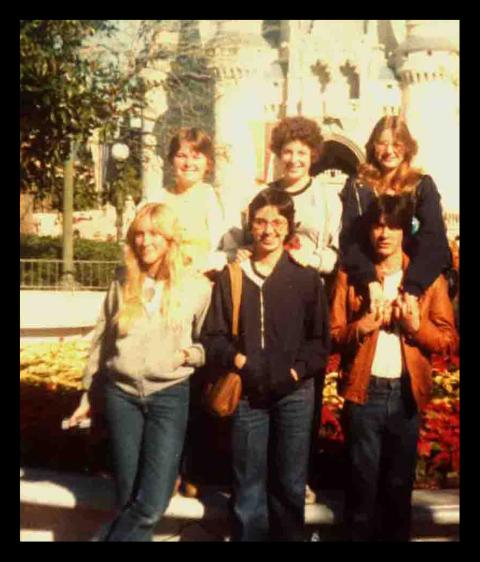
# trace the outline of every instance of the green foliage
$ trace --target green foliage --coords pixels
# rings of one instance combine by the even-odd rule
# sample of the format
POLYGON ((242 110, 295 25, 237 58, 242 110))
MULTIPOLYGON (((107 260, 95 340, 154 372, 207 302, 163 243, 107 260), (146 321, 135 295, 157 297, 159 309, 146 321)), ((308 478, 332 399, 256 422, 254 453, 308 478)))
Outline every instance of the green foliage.
POLYGON ((123 76, 113 62, 102 61, 82 56, 85 41, 100 31, 108 35, 114 28, 104 20, 20 20, 20 63, 21 103, 20 114, 21 188, 35 191, 38 197, 58 189, 61 166, 68 154, 72 140, 85 141, 93 130, 100 127, 108 134, 108 130, 114 127, 120 115, 119 105, 136 96, 136 83, 127 76, 123 76))
MULTIPOLYGON (((62 239, 59 237, 26 235, 20 235, 20 258, 43 259, 62 259, 62 239)), ((116 242, 109 242, 80 239, 74 240, 74 260, 121 261, 122 255, 121 245, 116 242)))

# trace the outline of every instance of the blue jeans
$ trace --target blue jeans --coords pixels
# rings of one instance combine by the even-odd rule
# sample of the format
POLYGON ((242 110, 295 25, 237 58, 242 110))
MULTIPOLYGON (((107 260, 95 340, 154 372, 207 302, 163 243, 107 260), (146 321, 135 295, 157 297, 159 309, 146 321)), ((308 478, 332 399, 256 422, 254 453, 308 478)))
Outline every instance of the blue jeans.
POLYGON ((415 474, 419 425, 419 416, 411 391, 408 377, 391 380, 371 377, 368 390, 368 401, 363 405, 347 402, 344 409, 344 418, 348 464, 346 488, 345 519, 347 539, 355 541, 383 540, 392 541, 408 541, 410 536, 411 512, 411 498, 415 474))
POLYGON ((232 433, 233 487, 233 541, 262 541, 273 540, 296 541, 304 540, 304 521, 305 491, 314 406, 314 395, 313 380, 308 380, 292 393, 282 398, 267 408, 255 408, 243 397, 234 416, 232 433))
POLYGON ((114 475, 120 512, 113 522, 105 529, 97 540, 114 541, 151 541, 155 525, 167 508, 172 494, 179 467, 180 458, 184 441, 188 415, 189 393, 189 384, 187 380, 142 398, 128 394, 112 383, 107 383, 105 387, 105 415, 110 435, 114 475))

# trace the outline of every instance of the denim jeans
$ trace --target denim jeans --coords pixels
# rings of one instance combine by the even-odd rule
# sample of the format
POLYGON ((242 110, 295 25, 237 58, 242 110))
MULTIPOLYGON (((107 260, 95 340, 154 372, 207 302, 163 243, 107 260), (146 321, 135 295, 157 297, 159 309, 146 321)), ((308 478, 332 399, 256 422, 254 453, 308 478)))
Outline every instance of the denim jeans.
POLYGON ((313 380, 308 380, 292 393, 264 408, 255 408, 243 397, 233 418, 232 439, 233 483, 233 541, 262 541, 273 540, 296 541, 304 540, 304 516, 306 479, 312 427, 314 403, 313 380))
POLYGON ((154 526, 168 507, 178 472, 181 453, 184 441, 188 414, 189 392, 189 384, 187 380, 142 398, 126 393, 112 383, 105 384, 105 415, 110 435, 114 475, 120 511, 114 521, 105 528, 97 540, 112 541, 152 541, 154 526))
POLYGON ((345 513, 345 528, 348 540, 356 541, 380 540, 395 541, 408 541, 410 536, 411 512, 411 498, 415 473, 419 427, 419 416, 411 391, 408 377, 391 380, 371 377, 368 390, 368 401, 363 405, 347 402, 344 411, 344 419, 348 460, 349 465, 347 473, 345 513))

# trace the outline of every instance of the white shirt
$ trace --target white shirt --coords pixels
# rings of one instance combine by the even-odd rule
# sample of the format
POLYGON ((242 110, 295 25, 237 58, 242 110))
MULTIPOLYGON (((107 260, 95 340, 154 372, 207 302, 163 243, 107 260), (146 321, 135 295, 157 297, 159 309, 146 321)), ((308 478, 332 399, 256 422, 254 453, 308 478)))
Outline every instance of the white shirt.
POLYGON ((142 292, 142 302, 149 316, 151 316, 159 311, 160 307, 164 284, 163 281, 158 281, 152 278, 147 276, 144 281, 142 292))
MULTIPOLYGON (((371 371, 372 375, 385 378, 397 378, 401 377, 403 364, 402 358, 400 337, 398 327, 392 332, 386 331, 382 329, 380 330, 371 371)), ((385 276, 383 286, 383 292, 385 299, 391 302, 396 299, 398 295, 398 291, 404 271, 400 270, 391 274, 385 276)))

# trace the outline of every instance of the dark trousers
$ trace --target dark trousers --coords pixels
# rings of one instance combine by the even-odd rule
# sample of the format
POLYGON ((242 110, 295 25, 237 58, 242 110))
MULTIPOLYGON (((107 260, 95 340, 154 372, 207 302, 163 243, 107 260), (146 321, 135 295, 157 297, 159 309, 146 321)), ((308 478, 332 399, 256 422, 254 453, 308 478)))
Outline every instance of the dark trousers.
POLYGON ((114 541, 151 541, 155 525, 168 506, 178 472, 187 423, 189 396, 189 382, 184 381, 142 398, 126 393, 112 383, 105 385, 105 416, 110 436, 114 475, 120 512, 113 522, 103 529, 97 540, 114 541))
POLYGON ((368 390, 368 400, 366 404, 361 405, 347 401, 344 410, 344 418, 348 464, 346 488, 345 525, 347 539, 354 541, 382 540, 389 541, 408 541, 410 536, 411 516, 411 500, 417 455, 417 445, 419 429, 419 416, 412 396, 408 376, 393 380, 371 377, 368 390))
POLYGON ((304 541, 304 523, 305 491, 312 426, 314 403, 313 380, 308 380, 293 392, 265 408, 253 408, 246 399, 242 399, 233 419, 232 438, 233 484, 233 541, 265 541, 269 540, 304 541))

